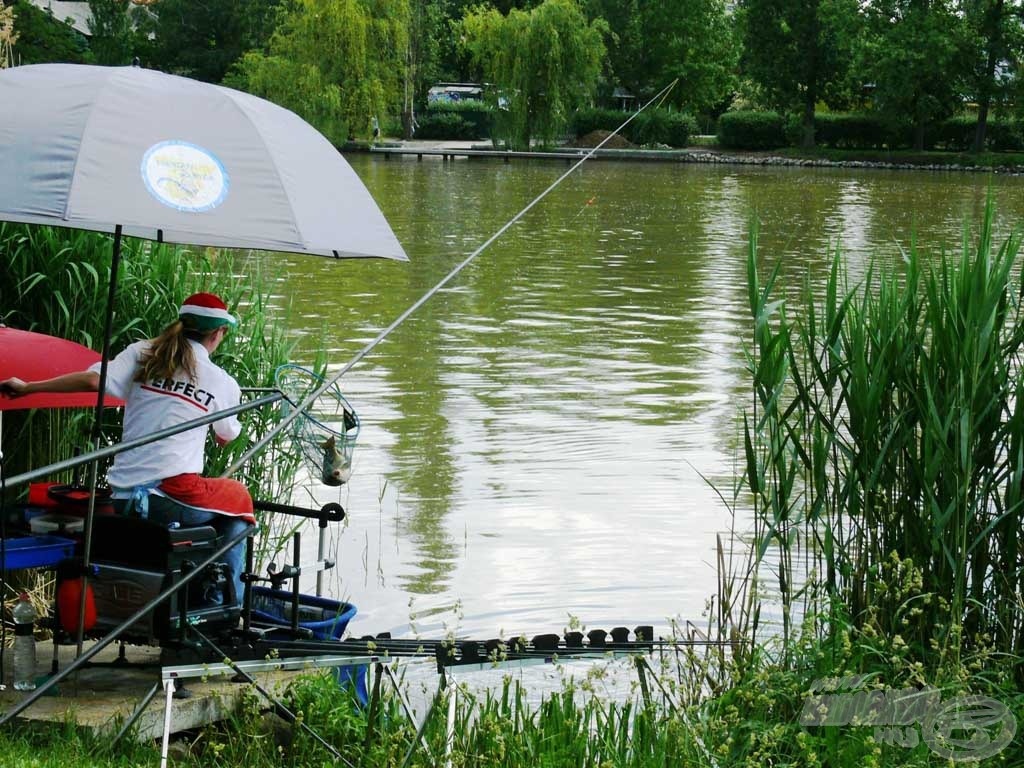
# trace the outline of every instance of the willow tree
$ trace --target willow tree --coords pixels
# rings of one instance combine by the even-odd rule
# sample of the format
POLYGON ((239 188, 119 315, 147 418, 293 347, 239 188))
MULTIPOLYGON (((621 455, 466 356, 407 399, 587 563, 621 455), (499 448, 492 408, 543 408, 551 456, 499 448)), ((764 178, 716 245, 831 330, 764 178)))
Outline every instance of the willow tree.
POLYGON ((353 134, 367 134, 374 115, 381 118, 397 112, 402 102, 402 86, 408 35, 409 6, 407 0, 297 0, 290 4, 269 44, 269 54, 251 50, 243 56, 225 82, 275 102, 298 113, 336 143, 340 143, 353 134))
POLYGON ((494 83, 498 90, 492 96, 499 108, 498 129, 510 145, 528 150, 534 138, 548 146, 564 131, 573 112, 589 102, 596 88, 605 54, 604 38, 608 26, 600 19, 589 22, 578 3, 573 0, 546 0, 529 11, 513 9, 505 16, 492 7, 479 6, 467 12, 461 22, 462 41, 473 65, 479 68, 485 80, 494 83))

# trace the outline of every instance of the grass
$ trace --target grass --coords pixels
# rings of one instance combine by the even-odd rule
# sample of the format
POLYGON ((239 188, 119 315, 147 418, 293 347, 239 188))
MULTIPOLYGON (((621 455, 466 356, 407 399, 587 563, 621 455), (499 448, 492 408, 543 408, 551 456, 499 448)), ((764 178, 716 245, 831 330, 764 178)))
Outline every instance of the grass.
POLYGON ((855 161, 897 164, 930 165, 953 165, 995 168, 1018 168, 1024 166, 1024 152, 988 152, 974 153, 934 150, 930 151, 837 149, 822 147, 811 149, 788 147, 771 151, 780 157, 823 159, 839 162, 855 161))
MULTIPOLYGON (((826 294, 804 317, 789 319, 783 302, 773 300, 774 272, 762 284, 757 274, 756 236, 752 238, 748 268, 749 301, 756 328, 751 366, 755 395, 746 431, 746 479, 756 505, 758 554, 778 553, 777 587, 783 601, 786 636, 796 610, 822 615, 838 604, 860 630, 872 615, 882 633, 903 636, 915 657, 939 674, 947 661, 957 666, 962 650, 992 642, 994 649, 1017 659, 1024 651, 1024 615, 1019 610, 1024 458, 1024 402, 1020 372, 1024 343, 1024 319, 1016 277, 1021 237, 1014 235, 998 247, 991 241, 992 209, 990 204, 973 243, 965 232, 961 255, 925 270, 914 245, 906 255, 902 274, 877 276, 870 270, 863 286, 844 287, 839 253, 835 257, 826 294), (918 601, 911 616, 881 574, 893 558, 918 574, 922 592, 949 601, 947 611, 938 600, 918 601)), ((1024 668, 1014 670, 1024 683, 1024 668)))

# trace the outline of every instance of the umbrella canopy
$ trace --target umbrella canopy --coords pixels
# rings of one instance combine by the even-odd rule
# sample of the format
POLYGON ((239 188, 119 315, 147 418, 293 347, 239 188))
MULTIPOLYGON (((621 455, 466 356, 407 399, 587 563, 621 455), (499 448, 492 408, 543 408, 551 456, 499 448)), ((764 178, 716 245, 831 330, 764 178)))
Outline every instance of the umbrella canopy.
MULTIPOLYGON (((29 381, 47 379, 67 373, 82 371, 101 360, 100 354, 84 346, 58 337, 0 326, 0 381, 14 376, 29 381)), ((96 404, 96 393, 81 392, 77 393, 42 393, 13 398, 0 395, 0 411, 36 408, 90 407, 96 404)), ((105 401, 106 406, 122 406, 124 401, 108 397, 105 401)))
POLYGON ((361 180, 328 140, 294 113, 259 98, 235 90, 136 67, 105 67, 67 64, 39 64, 0 70, 0 104, 4 104, 4 118, 0 123, 0 220, 113 232, 120 224, 123 234, 174 243, 293 252, 335 257, 378 257, 408 260, 400 244, 361 180))

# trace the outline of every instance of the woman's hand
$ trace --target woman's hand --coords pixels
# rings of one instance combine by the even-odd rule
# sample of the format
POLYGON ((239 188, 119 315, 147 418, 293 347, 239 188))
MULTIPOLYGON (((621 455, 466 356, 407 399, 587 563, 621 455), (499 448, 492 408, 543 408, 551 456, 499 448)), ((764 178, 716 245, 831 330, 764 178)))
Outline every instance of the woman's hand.
POLYGON ((16 377, 13 377, 0 382, 0 394, 9 397, 17 397, 25 394, 25 390, 28 386, 26 382, 16 377))

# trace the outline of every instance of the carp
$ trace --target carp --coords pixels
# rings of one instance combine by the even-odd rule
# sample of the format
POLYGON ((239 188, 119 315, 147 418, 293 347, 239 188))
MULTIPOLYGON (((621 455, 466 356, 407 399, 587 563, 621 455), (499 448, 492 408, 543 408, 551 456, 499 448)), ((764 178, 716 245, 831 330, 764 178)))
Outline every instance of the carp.
POLYGON ((321 481, 328 486, 341 486, 350 479, 352 473, 351 462, 351 456, 346 454, 338 447, 335 437, 332 435, 319 445, 323 452, 323 460, 321 481))

